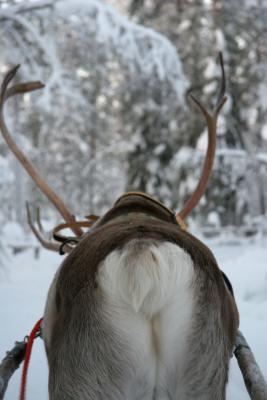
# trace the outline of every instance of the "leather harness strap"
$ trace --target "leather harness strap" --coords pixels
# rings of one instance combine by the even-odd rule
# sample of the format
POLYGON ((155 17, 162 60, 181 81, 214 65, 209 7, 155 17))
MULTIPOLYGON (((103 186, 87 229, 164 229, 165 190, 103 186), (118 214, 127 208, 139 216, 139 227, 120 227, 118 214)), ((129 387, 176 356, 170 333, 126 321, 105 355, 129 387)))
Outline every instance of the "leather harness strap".
POLYGON ((120 196, 115 203, 116 206, 121 200, 122 199, 126 197, 133 196, 139 196, 147 199, 153 202, 158 205, 159 205, 163 208, 168 212, 172 214, 173 214, 173 212, 161 202, 153 197, 143 192, 133 191, 129 191, 131 192, 127 192, 120 196))
POLYGON ((158 205, 170 214, 176 219, 178 224, 181 229, 186 230, 187 230, 187 227, 185 223, 182 218, 178 215, 174 215, 176 214, 166 206, 163 203, 149 195, 143 192, 133 191, 132 191, 124 193, 122 196, 121 195, 118 199, 115 204, 116 205, 122 199, 129 196, 139 196, 147 199, 153 202, 158 205))
MULTIPOLYGON (((53 230, 53 238, 57 241, 61 243, 68 241, 72 241, 77 243, 81 239, 82 239, 84 235, 79 237, 73 236, 66 236, 59 233, 64 230, 69 228, 71 229, 79 227, 80 228, 90 228, 96 221, 100 219, 100 217, 92 214, 87 216, 86 215, 86 220, 82 221, 76 221, 68 223, 62 223, 56 226, 53 230)), ((120 196, 116 202, 115 207, 123 198, 133 196, 139 196, 148 200, 156 204, 162 208, 170 214, 174 219, 177 223, 180 228, 187 231, 187 226, 179 215, 177 215, 167 207, 161 202, 146 193, 140 192, 130 191, 132 192, 127 192, 120 196)))

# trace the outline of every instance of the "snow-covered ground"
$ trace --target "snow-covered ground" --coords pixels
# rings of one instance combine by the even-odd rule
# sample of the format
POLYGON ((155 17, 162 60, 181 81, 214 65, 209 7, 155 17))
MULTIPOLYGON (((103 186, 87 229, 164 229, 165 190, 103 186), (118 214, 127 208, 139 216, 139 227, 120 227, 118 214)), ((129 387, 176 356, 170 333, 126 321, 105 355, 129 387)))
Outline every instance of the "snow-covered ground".
MULTIPOLYGON (((31 329, 33 325, 42 315, 48 287, 61 260, 59 255, 42 250, 39 259, 34 259, 32 250, 28 250, 16 256, 8 255, 4 262, 6 267, 0 267, 0 333, 0 360, 4 355, 6 350, 11 349, 15 340, 21 340, 31 329)), ((258 239, 257 241, 238 244, 218 244, 206 241, 216 256, 220 266, 228 276, 233 284, 241 318, 241 329, 246 337, 265 376, 267 379, 267 311, 267 239, 258 239)), ((37 339, 33 351, 28 380, 27 391, 27 400, 44 400, 48 398, 47 387, 48 374, 45 353, 41 339, 37 339)), ((228 387, 228 400, 244 400, 249 399, 235 359, 231 363, 230 379, 228 387)), ((18 398, 19 382, 21 370, 18 370, 11 380, 5 399, 12 400, 18 398)))

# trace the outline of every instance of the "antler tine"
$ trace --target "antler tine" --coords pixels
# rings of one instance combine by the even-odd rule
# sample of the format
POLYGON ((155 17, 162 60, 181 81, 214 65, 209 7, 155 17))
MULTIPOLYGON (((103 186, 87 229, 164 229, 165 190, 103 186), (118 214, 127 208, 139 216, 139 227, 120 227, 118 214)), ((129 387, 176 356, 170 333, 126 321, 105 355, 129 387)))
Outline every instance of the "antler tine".
POLYGON ((226 99, 225 96, 226 86, 226 82, 225 73, 223 56, 222 52, 219 52, 219 60, 221 71, 222 76, 221 79, 221 84, 220 93, 219 93, 215 108, 219 109, 220 111, 222 104, 223 99, 225 103, 226 99))
MULTIPOLYGON (((0 102, 0 129, 7 144, 15 156, 39 188, 54 205, 62 216, 66 222, 74 223, 75 219, 63 202, 41 177, 35 168, 22 151, 21 151, 13 140, 5 122, 3 111, 5 101, 10 97, 17 94, 29 92, 44 87, 42 83, 38 81, 30 82, 15 85, 7 89, 10 82, 14 77, 20 65, 17 65, 6 74, 1 87, 0 102)), ((73 232, 76 236, 80 236, 84 233, 81 228, 73 224, 71 228, 73 232)))
MULTIPOLYGON (((47 249, 52 251, 59 252, 59 251, 61 244, 59 243, 48 240, 44 237, 43 229, 41 223, 40 225, 40 220, 38 223, 38 219, 37 217, 37 222, 39 230, 38 231, 33 222, 29 204, 30 203, 26 202, 27 218, 28 223, 33 233, 42 246, 47 249)), ((69 253, 72 249, 70 246, 66 245, 64 247, 64 251, 65 253, 69 253)))
POLYGON ((0 99, 1 97, 1 103, 4 99, 5 93, 6 93, 7 87, 9 83, 14 77, 15 76, 17 71, 20 67, 19 63, 18 65, 17 65, 8 71, 3 80, 1 87, 1 94, 0 99))
POLYGON ((43 233, 44 231, 41 219, 40 207, 37 207, 36 210, 36 221, 39 231, 43 233))
POLYGON ((23 94, 29 92, 43 88, 45 85, 39 81, 27 82, 28 83, 17 84, 8 89, 9 84, 16 74, 18 70, 20 67, 19 63, 7 73, 2 83, 1 90, 1 107, 3 107, 3 103, 10 97, 16 94, 23 93, 23 94))
POLYGON ((221 81, 221 86, 219 95, 215 106, 212 111, 208 111, 206 107, 198 100, 192 95, 190 95, 191 98, 197 106, 205 118, 208 130, 208 146, 201 176, 198 184, 195 190, 189 199, 186 203, 183 209, 178 214, 181 218, 185 218, 198 203, 204 193, 208 183, 211 172, 214 159, 215 155, 216 143, 216 139, 217 121, 219 114, 227 99, 225 95, 225 86, 226 88, 224 66, 222 53, 219 53, 219 58, 222 76, 221 81))
POLYGON ((32 217, 30 210, 29 203, 27 202, 26 201, 27 219, 28 223, 33 233, 37 239, 41 244, 44 248, 57 252, 59 251, 59 249, 60 245, 58 243, 54 243, 47 240, 42 236, 42 233, 37 230, 33 222, 32 217))

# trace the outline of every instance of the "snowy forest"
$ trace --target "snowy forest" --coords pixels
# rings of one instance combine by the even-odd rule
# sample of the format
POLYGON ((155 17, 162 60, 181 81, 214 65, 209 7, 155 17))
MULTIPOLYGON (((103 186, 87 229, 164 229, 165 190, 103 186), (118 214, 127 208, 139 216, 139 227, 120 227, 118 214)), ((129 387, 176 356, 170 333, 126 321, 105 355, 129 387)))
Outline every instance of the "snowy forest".
MULTIPOLYGON (((8 123, 16 141, 23 149, 48 182, 64 200, 75 215, 100 214, 109 208, 120 194, 128 190, 146 191, 174 209, 180 209, 193 190, 199 177, 207 144, 205 123, 202 116, 189 100, 188 94, 192 92, 205 103, 212 105, 218 90, 220 70, 217 64, 218 51, 223 51, 227 81, 227 104, 219 120, 217 150, 213 174, 205 194, 189 221, 205 230, 216 230, 226 227, 234 227, 248 236, 264 228, 267 208, 267 66, 267 4, 260 0, 252 2, 237 0, 224 2, 215 0, 188 1, 132 0, 124 1, 70 0, 43 0, 39 1, 1 0, 0 5, 0 78, 13 65, 22 64, 16 81, 40 80, 46 85, 44 90, 12 99, 7 108, 8 123)), ((11 155, 4 142, 0 138, 0 168, 1 227, 8 221, 16 221, 26 230, 25 200, 41 207, 43 218, 60 219, 50 204, 35 187, 11 155)))
MULTIPOLYGON (((192 94, 211 109, 216 102, 221 82, 221 70, 218 60, 219 51, 223 53, 227 101, 218 119, 216 151, 212 174, 204 195, 186 222, 189 229, 211 249, 222 271, 226 273, 232 283, 240 316, 241 331, 245 334, 263 373, 267 379, 266 339, 267 323, 267 281, 266 258, 267 230, 267 0, 0 0, 0 81, 13 66, 20 64, 14 83, 39 80, 46 86, 42 89, 13 97, 5 105, 5 118, 13 138, 47 182, 63 200, 78 221, 90 214, 103 215, 124 192, 139 190, 154 197, 176 212, 180 211, 198 184, 207 148, 207 128, 203 116, 191 99, 192 94)), ((29 202, 32 213, 39 207, 46 238, 50 238, 53 227, 63 221, 58 212, 36 186, 16 160, 0 134, 0 305, 1 336, 0 347, 0 360, 15 341, 24 337, 43 312, 49 286, 62 259, 59 254, 41 250, 28 225, 25 203, 29 202)), ((43 343, 38 341, 33 352, 27 389, 27 400, 48 399, 48 370, 43 343)), ((231 360, 227 400, 250 400, 234 356, 231 360)), ((5 400, 18 398, 20 375, 19 369, 10 380, 5 400)))

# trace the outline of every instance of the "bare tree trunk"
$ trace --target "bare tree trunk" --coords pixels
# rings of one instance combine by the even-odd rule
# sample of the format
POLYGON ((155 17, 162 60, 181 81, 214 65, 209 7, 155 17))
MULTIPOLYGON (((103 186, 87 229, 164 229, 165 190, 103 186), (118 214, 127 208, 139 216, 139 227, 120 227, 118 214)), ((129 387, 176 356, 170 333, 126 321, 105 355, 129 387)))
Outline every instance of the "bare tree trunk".
MULTIPOLYGON (((15 213, 15 221, 21 225, 25 229, 25 223, 24 223, 26 219, 24 215, 25 203, 26 203, 25 198, 24 186, 25 177, 24 172, 16 158, 13 161, 13 168, 15 179, 15 184, 13 197, 13 201, 15 213)), ((14 119, 13 117, 14 134, 14 138, 17 144, 21 147, 21 139, 18 133, 18 121, 19 109, 18 98, 14 98, 13 101, 14 119)))

